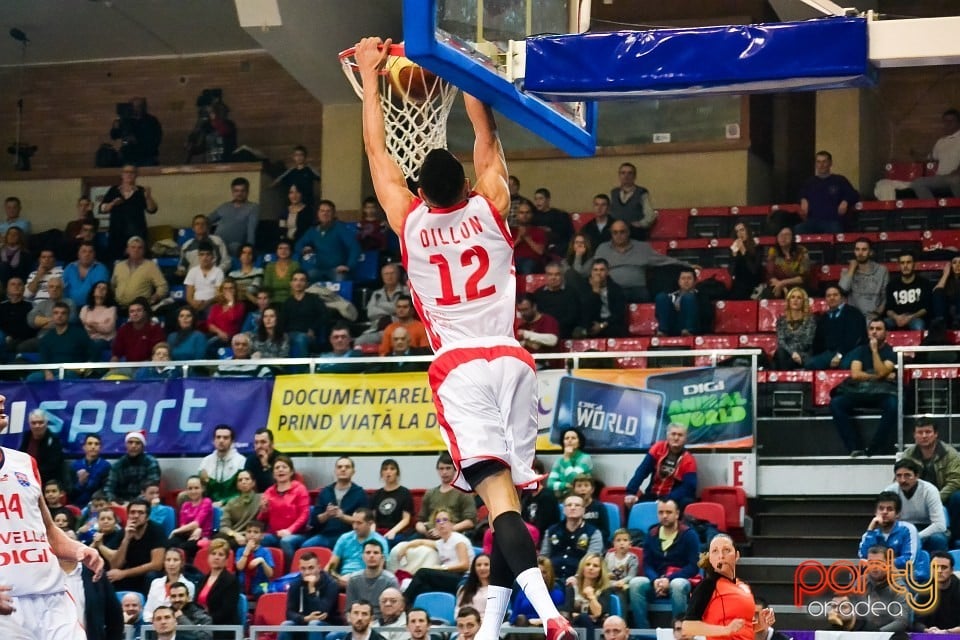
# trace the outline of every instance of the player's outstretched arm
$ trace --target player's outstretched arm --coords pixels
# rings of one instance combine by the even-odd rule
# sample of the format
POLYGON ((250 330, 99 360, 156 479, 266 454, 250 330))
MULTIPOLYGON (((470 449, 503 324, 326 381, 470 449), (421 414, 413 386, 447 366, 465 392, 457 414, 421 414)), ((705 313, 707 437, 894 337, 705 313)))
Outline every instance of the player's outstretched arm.
POLYGON ((509 211, 510 197, 508 186, 508 171, 492 108, 471 95, 464 93, 464 101, 467 114, 473 127, 475 136, 474 153, 474 164, 477 178, 475 190, 492 201, 502 215, 506 216, 509 211))
POLYGON ((363 88, 362 97, 362 115, 364 144, 369 163, 373 183, 377 197, 387 216, 388 222, 395 232, 401 233, 404 218, 414 197, 407 187, 406 180, 400 168, 387 151, 385 125, 379 93, 379 73, 386 62, 392 40, 381 41, 378 37, 363 38, 356 46, 355 55, 363 88))

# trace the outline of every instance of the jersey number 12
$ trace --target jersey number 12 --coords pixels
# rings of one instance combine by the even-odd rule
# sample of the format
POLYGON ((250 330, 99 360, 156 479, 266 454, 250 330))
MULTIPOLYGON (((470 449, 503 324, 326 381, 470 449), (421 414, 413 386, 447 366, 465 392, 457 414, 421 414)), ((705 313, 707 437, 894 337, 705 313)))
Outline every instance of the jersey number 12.
POLYGON ((464 287, 463 297, 454 290, 450 264, 442 254, 432 254, 429 259, 430 263, 438 267, 440 278, 441 296, 435 300, 439 306, 451 306, 465 301, 469 302, 492 295, 496 292, 496 287, 492 285, 481 288, 480 282, 488 272, 490 264, 489 254, 482 246, 476 245, 463 251, 460 256, 460 266, 466 268, 475 264, 473 271, 467 278, 464 287))

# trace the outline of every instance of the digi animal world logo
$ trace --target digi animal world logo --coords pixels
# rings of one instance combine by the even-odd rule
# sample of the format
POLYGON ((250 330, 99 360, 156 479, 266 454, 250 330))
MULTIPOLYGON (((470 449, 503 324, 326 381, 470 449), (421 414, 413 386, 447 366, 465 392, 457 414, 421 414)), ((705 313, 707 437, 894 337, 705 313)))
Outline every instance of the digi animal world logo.
POLYGON ((834 614, 844 617, 877 615, 885 611, 897 617, 906 615, 902 602, 896 600, 888 602, 867 596, 868 580, 881 581, 885 576, 891 592, 904 598, 908 608, 918 615, 924 615, 931 612, 936 608, 938 600, 938 586, 935 576, 931 575, 927 580, 921 581, 916 574, 913 560, 907 561, 904 569, 896 569, 893 549, 887 549, 885 557, 865 560, 839 560, 826 565, 816 560, 807 560, 797 566, 794 576, 794 606, 804 608, 811 617, 826 618, 834 614))

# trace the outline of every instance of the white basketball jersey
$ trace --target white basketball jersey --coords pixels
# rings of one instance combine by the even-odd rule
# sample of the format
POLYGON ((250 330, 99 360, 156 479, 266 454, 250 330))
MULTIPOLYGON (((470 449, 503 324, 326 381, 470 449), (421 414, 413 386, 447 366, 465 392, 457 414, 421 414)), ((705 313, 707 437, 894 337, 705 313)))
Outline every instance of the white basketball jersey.
POLYGON ((424 325, 434 351, 462 340, 490 337, 513 337, 516 299, 516 277, 513 259, 513 242, 502 218, 488 198, 472 192, 468 200, 455 208, 433 210, 417 198, 404 221, 401 237, 402 257, 415 307, 424 325))
POLYGON ((0 584, 10 585, 14 596, 44 595, 65 591, 64 575, 47 539, 46 527, 42 518, 39 502, 42 498, 42 489, 36 464, 29 454, 1 447, 3 458, 0 468, 0 584))

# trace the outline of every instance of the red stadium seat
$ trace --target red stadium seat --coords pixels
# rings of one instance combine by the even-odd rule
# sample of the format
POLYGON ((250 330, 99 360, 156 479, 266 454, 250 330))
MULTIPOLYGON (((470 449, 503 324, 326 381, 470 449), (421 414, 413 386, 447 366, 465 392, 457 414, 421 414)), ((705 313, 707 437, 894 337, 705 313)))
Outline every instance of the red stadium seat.
POLYGON ((286 619, 286 607, 287 593, 267 593, 260 596, 257 601, 254 613, 253 625, 274 626, 281 625, 286 619))
POLYGON ((525 276, 524 289, 525 293, 532 293, 546 285, 546 274, 529 274, 525 276))
MULTIPOLYGON (((209 549, 208 547, 201 547, 195 555, 193 563, 197 570, 206 576, 210 571, 208 557, 209 549)), ((235 573, 235 562, 234 555, 232 552, 228 554, 227 563, 227 570, 231 573, 235 573)))
POLYGON ((420 513, 424 496, 426 492, 426 489, 420 488, 411 488, 410 491, 413 503, 414 511, 412 515, 413 519, 416 520, 420 513))
MULTIPOLYGON (((739 345, 739 337, 734 335, 705 335, 701 336, 696 336, 694 340, 694 348, 698 350, 725 349, 736 349, 739 345)), ((705 355, 703 356, 697 356, 694 361, 695 366, 714 366, 715 362, 712 356, 705 355)), ((719 356, 718 361, 729 357, 731 356, 719 356)))
POLYGON ((724 206, 709 206, 707 207, 691 207, 689 210, 691 216, 698 216, 702 217, 711 216, 718 217, 716 216, 724 217, 730 215, 730 207, 724 206))
MULTIPOLYGON (((273 562, 275 576, 278 577, 286 573, 285 561, 285 557, 282 550, 276 547, 264 547, 271 555, 273 562)), ((254 585, 253 580, 249 578, 245 580, 246 590, 246 594, 250 595, 251 590, 254 585)), ((256 570, 255 566, 251 571, 249 565, 245 573, 252 576, 256 570)))
POLYGON ((667 240, 682 239, 687 237, 688 220, 690 214, 688 209, 659 209, 658 216, 650 232, 650 239, 657 240, 667 240))
POLYGON ((923 232, 921 240, 923 251, 929 251, 941 249, 956 250, 960 247, 960 230, 928 230, 923 232))
POLYGON ((634 303, 629 305, 628 312, 628 330, 631 335, 650 336, 655 335, 658 325, 655 314, 655 305, 651 303, 639 304, 634 303))
POLYGON ((757 383, 804 383, 813 384, 815 371, 803 370, 777 371, 773 370, 763 370, 757 372, 757 383))
POLYGON ((670 348, 681 350, 688 350, 693 348, 693 336, 656 336, 650 339, 650 344, 651 348, 665 349, 670 348))
POLYGON ((571 220, 575 233, 580 231, 581 228, 595 218, 596 214, 592 212, 584 212, 580 213, 571 213, 571 220))
POLYGON ((923 172, 923 176, 933 176, 937 174, 938 166, 938 161, 928 161, 924 163, 923 172))
POLYGON ((624 497, 626 493, 626 486, 606 486, 601 489, 598 497, 601 502, 608 502, 623 507, 624 497))
POLYGON ((912 162, 892 161, 885 164, 884 169, 884 178, 891 180, 905 181, 909 182, 924 175, 924 163, 920 162, 912 162))
POLYGON ((684 508, 684 515, 711 522, 722 532, 726 532, 727 528, 726 524, 727 518, 723 505, 711 502, 695 502, 688 505, 684 508))
MULTIPOLYGON (((650 338, 612 338, 607 340, 607 351, 644 351, 649 350, 650 344, 650 338)), ((647 367, 647 357, 622 357, 614 360, 616 367, 626 369, 647 367)), ((602 497, 600 501, 606 501, 602 497)))
POLYGON ((300 548, 295 552, 290 565, 291 572, 299 571, 299 560, 306 552, 312 552, 317 555, 319 568, 325 568, 329 562, 333 551, 325 547, 317 546, 306 546, 300 548))
POLYGON ((906 346, 919 346, 923 337, 923 331, 889 331, 887 335, 887 342, 891 347, 906 346))
POLYGON ((784 313, 786 305, 786 301, 777 299, 764 299, 759 301, 758 308, 758 312, 757 331, 762 333, 775 332, 777 320, 784 313))
POLYGON ((740 348, 759 348, 763 350, 768 357, 772 358, 776 351, 778 344, 776 335, 771 333, 758 333, 756 334, 748 334, 740 335, 738 341, 740 348))
POLYGON ((563 344, 565 349, 570 352, 606 351, 606 339, 602 338, 594 338, 592 339, 581 339, 565 340, 563 344))
POLYGON ((699 283, 710 279, 714 279, 723 284, 728 291, 731 288, 733 283, 732 276, 729 270, 720 268, 714 268, 706 269, 707 268, 699 270, 697 282, 699 283))
POLYGON ((747 497, 743 488, 735 486, 712 486, 703 488, 700 499, 704 502, 713 502, 723 506, 726 516, 726 526, 728 531, 738 529, 743 527, 744 520, 747 503, 747 497))
POLYGON ((836 284, 839 280, 842 274, 842 272, 848 265, 836 264, 832 264, 830 265, 822 265, 818 274, 818 280, 821 284, 829 283, 836 284))
POLYGON ((831 391, 849 377, 850 373, 848 370, 830 370, 826 371, 816 371, 814 378, 814 406, 829 406, 831 398, 831 391))
POLYGON ((734 334, 753 333, 757 332, 758 302, 753 300, 745 301, 721 301, 716 302, 716 309, 714 327, 714 333, 734 334))
POLYGON ((826 312, 828 307, 825 298, 810 298, 810 309, 811 313, 816 314, 821 314, 826 312))
POLYGON ((733 216, 768 216, 771 210, 770 205, 761 205, 757 206, 734 206, 730 208, 730 214, 733 216))

